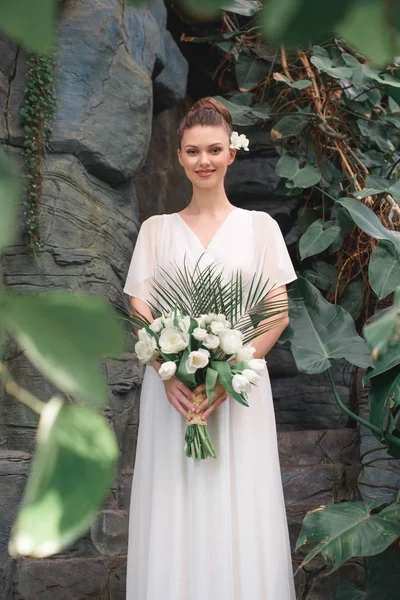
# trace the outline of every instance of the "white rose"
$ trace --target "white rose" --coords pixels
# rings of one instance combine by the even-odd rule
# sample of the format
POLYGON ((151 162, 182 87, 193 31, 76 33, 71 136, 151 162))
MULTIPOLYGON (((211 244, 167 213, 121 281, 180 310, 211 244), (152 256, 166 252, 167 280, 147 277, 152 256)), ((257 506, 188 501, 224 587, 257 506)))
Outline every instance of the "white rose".
POLYGON ((212 333, 216 335, 218 335, 223 332, 226 328, 224 323, 216 320, 212 322, 210 328, 212 333))
POLYGON ((197 340, 202 341, 208 336, 208 334, 207 330, 200 327, 196 327, 193 331, 192 333, 193 337, 197 340))
POLYGON ((209 361, 209 357, 210 353, 206 350, 200 348, 199 350, 190 352, 185 364, 188 373, 195 373, 198 368, 202 368, 206 366, 209 361))
POLYGON ((157 333, 159 333, 163 327, 163 318, 161 317, 159 317, 155 319, 154 320, 150 325, 150 328, 157 333))
POLYGON ((243 336, 242 332, 236 329, 229 329, 222 332, 219 336, 221 349, 227 354, 230 355, 237 353, 242 346, 242 340, 243 336))
POLYGON ((219 337, 215 335, 211 334, 208 334, 206 338, 202 341, 202 345, 210 349, 215 349, 219 346, 220 342, 219 337))
POLYGON ((166 354, 175 353, 179 352, 183 350, 188 346, 189 342, 189 336, 187 332, 183 332, 179 331, 176 327, 170 327, 163 330, 160 335, 159 342, 160 347, 162 352, 166 354))
POLYGON ((167 380, 171 378, 175 374, 177 367, 177 365, 172 361, 167 361, 163 363, 162 363, 160 368, 158 372, 158 374, 162 380, 167 380))
POLYGON ((158 357, 159 353, 157 347, 157 343, 154 337, 147 333, 144 327, 138 331, 139 341, 135 345, 135 352, 139 360, 145 364, 151 364, 158 357))
POLYGON ((266 369, 266 363, 265 359, 261 358, 257 359, 252 359, 248 361, 247 362, 249 368, 257 372, 261 372, 266 369))
POLYGON ((256 350, 256 348, 250 344, 250 345, 243 346, 236 354, 235 357, 236 362, 240 362, 242 361, 247 362, 253 358, 253 355, 256 350))
POLYGON ((237 393, 248 392, 250 391, 250 383, 248 379, 244 376, 240 374, 235 374, 232 379, 232 385, 234 389, 237 393))
POLYGON ((182 331, 186 331, 187 332, 189 330, 191 322, 190 320, 190 316, 188 315, 187 315, 180 320, 178 324, 178 328, 182 331))
POLYGON ((250 369, 245 369, 242 371, 242 375, 248 379, 251 384, 257 384, 260 378, 260 376, 254 370, 250 369))

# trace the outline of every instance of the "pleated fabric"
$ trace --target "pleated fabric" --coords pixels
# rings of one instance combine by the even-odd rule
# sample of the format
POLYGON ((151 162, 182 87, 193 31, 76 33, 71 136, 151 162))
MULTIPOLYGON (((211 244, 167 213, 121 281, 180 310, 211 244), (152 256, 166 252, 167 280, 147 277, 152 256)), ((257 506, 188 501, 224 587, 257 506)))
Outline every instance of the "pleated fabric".
MULTIPOLYGON (((216 459, 196 460, 187 458, 183 452, 186 421, 167 400, 163 383, 153 367, 146 366, 140 397, 140 421, 131 494, 127 567, 127 600, 295 600, 292 565, 279 461, 273 402, 268 370, 262 373, 257 387, 253 385, 249 397, 249 407, 244 407, 230 397, 218 407, 208 419, 208 427, 217 455, 216 459)), ((171 261, 186 258, 191 265, 202 256, 203 262, 219 260, 227 277, 233 269, 240 268, 249 277, 259 271, 277 286, 293 280, 296 276, 277 223, 267 214, 238 208, 230 213, 213 238, 206 251, 194 233, 177 213, 152 217, 142 224, 132 258, 124 291, 132 296, 149 299, 151 275, 161 279, 160 266, 171 269, 171 261)))

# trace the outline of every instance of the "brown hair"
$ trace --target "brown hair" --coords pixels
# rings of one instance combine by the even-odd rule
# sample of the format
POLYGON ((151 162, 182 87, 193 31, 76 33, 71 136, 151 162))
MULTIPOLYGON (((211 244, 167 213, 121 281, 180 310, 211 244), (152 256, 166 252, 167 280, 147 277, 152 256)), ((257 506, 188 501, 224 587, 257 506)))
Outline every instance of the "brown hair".
POLYGON ((212 97, 208 96, 200 99, 196 102, 182 119, 178 128, 179 146, 180 147, 183 134, 186 129, 189 129, 197 125, 206 126, 217 126, 222 125, 226 130, 230 139, 232 131, 232 116, 228 109, 219 101, 212 97))

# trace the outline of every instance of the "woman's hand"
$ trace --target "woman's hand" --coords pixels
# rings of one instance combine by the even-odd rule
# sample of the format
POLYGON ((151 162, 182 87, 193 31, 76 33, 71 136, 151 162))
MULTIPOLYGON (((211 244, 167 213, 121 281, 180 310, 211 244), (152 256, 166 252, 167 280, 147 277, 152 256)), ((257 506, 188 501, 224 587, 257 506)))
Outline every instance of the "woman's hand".
MULTIPOLYGON (((204 410, 205 411, 202 416, 202 419, 206 419, 218 406, 228 398, 228 393, 222 385, 218 379, 213 392, 211 407, 208 409, 208 398, 205 399, 196 410, 196 414, 204 410)), ((193 390, 193 394, 196 396, 201 393, 205 393, 206 386, 205 384, 201 384, 193 390)))
POLYGON ((181 415, 187 419, 189 419, 188 414, 188 409, 195 412, 195 407, 193 403, 196 398, 195 394, 182 382, 175 376, 163 381, 167 397, 170 403, 181 415))

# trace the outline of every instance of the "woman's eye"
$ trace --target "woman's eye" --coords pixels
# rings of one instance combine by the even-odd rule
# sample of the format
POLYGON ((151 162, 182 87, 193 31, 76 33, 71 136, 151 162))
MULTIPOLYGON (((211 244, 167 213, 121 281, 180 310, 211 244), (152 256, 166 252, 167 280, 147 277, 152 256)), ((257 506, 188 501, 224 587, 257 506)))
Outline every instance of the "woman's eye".
POLYGON ((219 153, 221 149, 222 148, 216 147, 212 149, 212 152, 217 153, 219 153), (214 152, 215 151, 217 152, 214 152))

